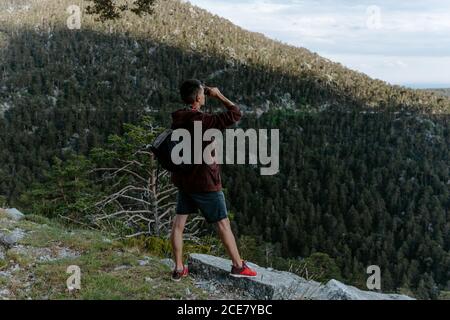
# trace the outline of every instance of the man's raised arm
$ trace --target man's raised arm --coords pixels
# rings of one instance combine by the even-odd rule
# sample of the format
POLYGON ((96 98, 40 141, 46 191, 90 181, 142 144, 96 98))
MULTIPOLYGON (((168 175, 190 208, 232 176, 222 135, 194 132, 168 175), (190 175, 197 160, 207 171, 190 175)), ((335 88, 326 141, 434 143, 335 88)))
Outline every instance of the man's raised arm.
POLYGON ((215 98, 221 101, 227 110, 227 111, 217 114, 203 114, 202 125, 205 130, 212 128, 222 130, 232 125, 240 120, 242 116, 241 112, 238 106, 231 101, 222 94, 218 88, 209 88, 209 97, 215 98))

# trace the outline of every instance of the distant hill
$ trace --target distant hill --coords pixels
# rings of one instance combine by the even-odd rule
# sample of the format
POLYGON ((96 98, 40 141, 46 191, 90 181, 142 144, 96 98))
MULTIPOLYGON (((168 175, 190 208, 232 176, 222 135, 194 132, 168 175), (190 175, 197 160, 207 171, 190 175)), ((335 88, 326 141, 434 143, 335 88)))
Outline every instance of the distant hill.
POLYGON ((445 96, 450 97, 450 89, 428 89, 426 90, 434 93, 438 95, 442 95, 445 96))

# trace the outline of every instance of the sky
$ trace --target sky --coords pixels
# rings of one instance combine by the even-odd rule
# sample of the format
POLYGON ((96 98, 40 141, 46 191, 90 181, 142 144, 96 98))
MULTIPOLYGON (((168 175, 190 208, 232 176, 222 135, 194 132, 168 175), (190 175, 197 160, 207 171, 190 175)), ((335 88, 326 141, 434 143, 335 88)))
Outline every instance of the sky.
POLYGON ((189 2, 225 18, 247 30, 260 32, 271 38, 293 45, 306 48, 334 61, 339 62, 352 69, 363 72, 372 77, 396 84, 417 88, 450 88, 450 0, 277 0, 190 0, 189 2))

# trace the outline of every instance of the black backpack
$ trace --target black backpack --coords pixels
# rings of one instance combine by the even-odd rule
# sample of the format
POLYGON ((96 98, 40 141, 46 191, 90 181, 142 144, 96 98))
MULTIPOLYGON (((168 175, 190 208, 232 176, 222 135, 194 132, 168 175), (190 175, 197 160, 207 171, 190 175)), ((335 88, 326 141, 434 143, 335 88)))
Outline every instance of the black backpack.
POLYGON ((173 131, 172 129, 167 129, 157 136, 153 143, 150 145, 150 149, 153 153, 161 166, 163 168, 170 172, 188 172, 192 170, 193 166, 192 164, 174 164, 171 158, 171 155, 173 148, 182 141, 172 141, 171 138, 173 131))

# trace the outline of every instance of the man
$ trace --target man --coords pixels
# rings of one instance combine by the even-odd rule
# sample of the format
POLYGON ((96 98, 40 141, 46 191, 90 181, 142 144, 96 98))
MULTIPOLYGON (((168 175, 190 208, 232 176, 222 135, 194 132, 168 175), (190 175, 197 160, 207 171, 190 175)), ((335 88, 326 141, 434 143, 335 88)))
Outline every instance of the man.
MULTIPOLYGON (((172 181, 178 188, 176 214, 172 227, 171 238, 173 253, 176 265, 172 275, 173 280, 177 281, 188 275, 188 268, 182 262, 183 232, 189 214, 196 213, 199 209, 208 223, 216 224, 219 235, 226 250, 232 261, 231 276, 242 277, 256 276, 256 272, 247 266, 246 262, 241 260, 233 233, 230 226, 230 222, 227 216, 227 210, 221 182, 219 165, 215 163, 208 165, 203 162, 202 164, 194 165, 192 170, 185 172, 177 172, 172 174, 172 181)), ((184 128, 188 130, 193 136, 194 121, 201 121, 203 132, 212 128, 222 130, 239 121, 242 115, 238 107, 224 96, 217 88, 210 88, 205 86, 198 80, 186 80, 180 88, 181 99, 190 107, 172 113, 172 129, 184 128), (210 114, 199 111, 205 104, 205 89, 209 97, 219 99, 223 104, 227 111, 217 114, 210 114)))

